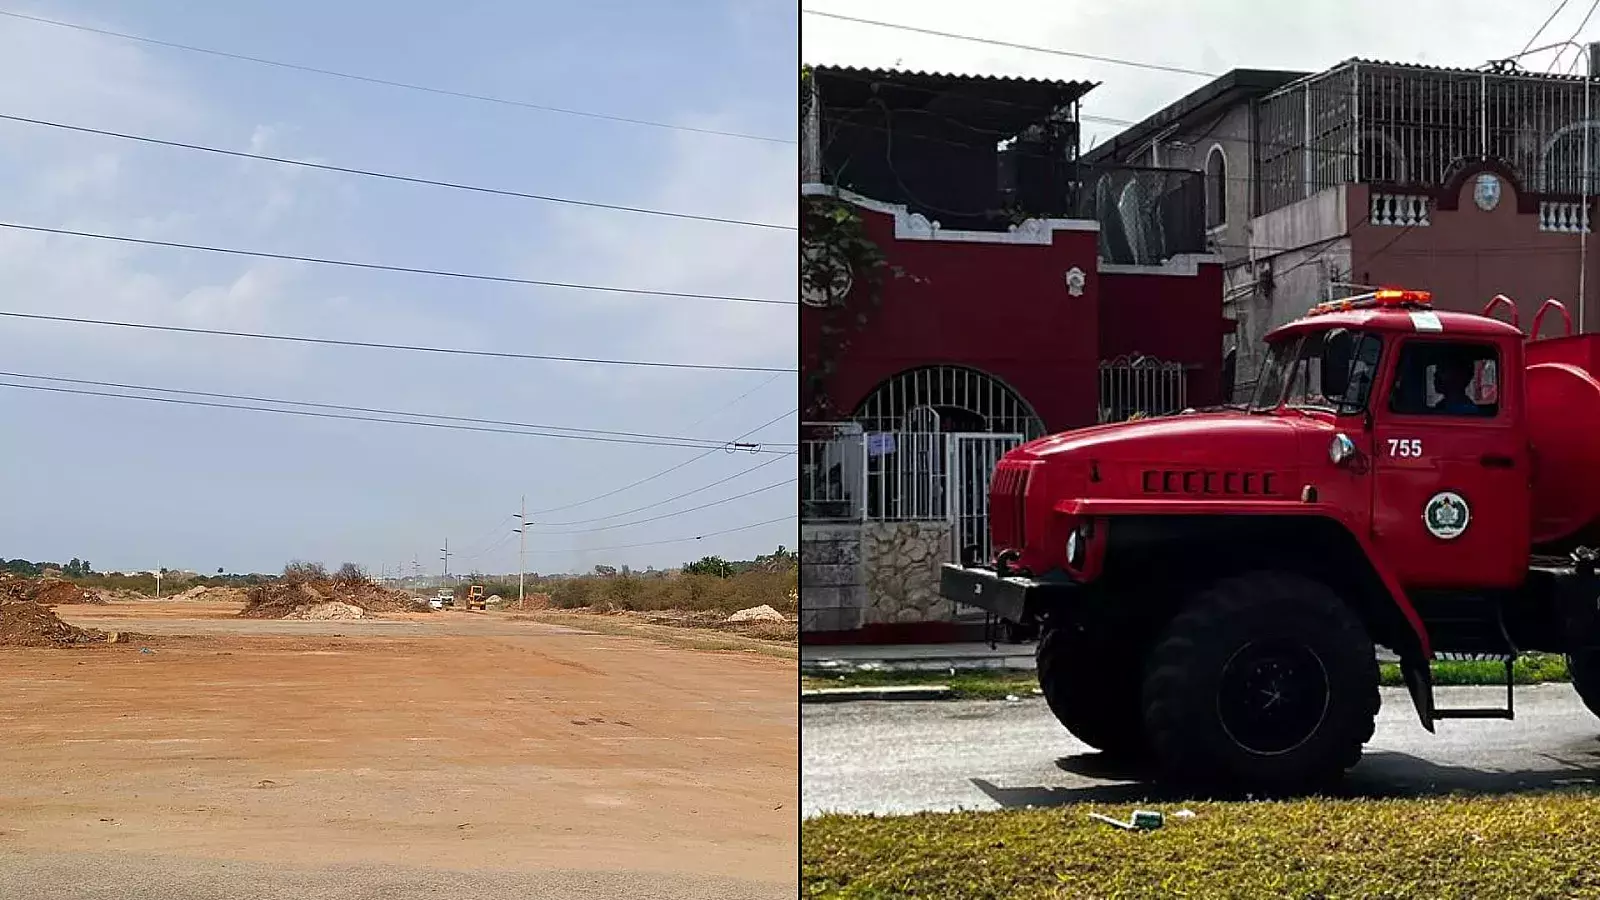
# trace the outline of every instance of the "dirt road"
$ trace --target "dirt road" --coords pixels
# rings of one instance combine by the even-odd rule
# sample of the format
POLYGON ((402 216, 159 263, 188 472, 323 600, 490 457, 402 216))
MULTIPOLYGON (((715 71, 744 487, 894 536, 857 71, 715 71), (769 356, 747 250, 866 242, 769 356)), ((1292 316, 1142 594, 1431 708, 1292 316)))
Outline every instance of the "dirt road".
POLYGON ((155 635, 147 641, 74 650, 0 650, 0 881, 28 896, 181 896, 157 889, 185 883, 188 896, 347 896, 330 890, 371 876, 389 897, 450 883, 453 897, 571 895, 587 884, 600 896, 793 897, 797 851, 797 711, 795 663, 754 653, 715 653, 480 614, 447 613, 390 620, 295 622, 229 619, 230 604, 144 602, 58 609, 73 624, 155 635))

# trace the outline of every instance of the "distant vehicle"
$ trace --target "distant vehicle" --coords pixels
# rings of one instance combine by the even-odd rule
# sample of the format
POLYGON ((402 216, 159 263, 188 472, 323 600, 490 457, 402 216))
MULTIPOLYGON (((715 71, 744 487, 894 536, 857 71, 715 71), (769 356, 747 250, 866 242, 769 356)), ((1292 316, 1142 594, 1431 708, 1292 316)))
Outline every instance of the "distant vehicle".
POLYGON ((440 609, 454 606, 454 592, 448 589, 440 589, 429 603, 430 607, 434 609, 440 609))
POLYGON ((484 589, 482 585, 474 584, 469 587, 468 602, 466 607, 470 610, 486 610, 486 599, 484 593, 484 589))

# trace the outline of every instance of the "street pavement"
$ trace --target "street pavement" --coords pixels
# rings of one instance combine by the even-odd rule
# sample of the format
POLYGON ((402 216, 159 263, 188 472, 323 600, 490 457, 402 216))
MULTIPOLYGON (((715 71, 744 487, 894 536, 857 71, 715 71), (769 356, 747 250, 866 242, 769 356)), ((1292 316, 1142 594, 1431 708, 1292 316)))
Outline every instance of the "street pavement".
MULTIPOLYGON (((1083 801, 1120 803, 1168 799, 1146 781, 1147 773, 1109 763, 1099 753, 1073 739, 1055 720, 1041 698, 1016 701, 864 702, 802 705, 802 810, 807 818, 824 812, 899 814, 915 812, 1044 806, 1083 801)), ((1404 689, 1385 689, 1376 733, 1362 761, 1346 778, 1344 791, 1355 796, 1415 796, 1457 791, 1500 793, 1600 782, 1600 720, 1589 713, 1569 685, 1550 684, 1517 688, 1515 721, 1442 721, 1431 736, 1422 727, 1404 689)), ((1439 707, 1484 706, 1505 702, 1503 688, 1437 688, 1439 707)))

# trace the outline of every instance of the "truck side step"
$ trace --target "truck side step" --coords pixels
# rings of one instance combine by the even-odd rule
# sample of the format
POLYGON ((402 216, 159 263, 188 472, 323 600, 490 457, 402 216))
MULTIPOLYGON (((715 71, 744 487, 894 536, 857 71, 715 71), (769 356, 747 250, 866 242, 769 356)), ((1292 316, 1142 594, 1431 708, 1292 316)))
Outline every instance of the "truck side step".
POLYGON ((1513 669, 1516 655, 1508 655, 1504 661, 1506 699, 1505 708, 1480 707, 1449 709, 1434 708, 1431 712, 1431 718, 1435 721, 1448 719, 1511 720, 1515 719, 1514 700, 1514 682, 1513 669))

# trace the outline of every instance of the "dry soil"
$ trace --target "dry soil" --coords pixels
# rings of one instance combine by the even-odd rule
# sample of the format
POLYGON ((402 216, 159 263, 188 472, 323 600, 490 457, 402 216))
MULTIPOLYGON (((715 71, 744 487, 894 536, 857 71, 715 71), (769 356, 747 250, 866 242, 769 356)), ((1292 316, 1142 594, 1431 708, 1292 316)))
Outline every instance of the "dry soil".
POLYGON ((793 896, 797 888, 797 695, 794 662, 753 653, 708 652, 652 641, 461 611, 341 622, 237 619, 238 603, 133 601, 56 610, 72 625, 150 634, 136 643, 61 649, 0 649, 0 883, 22 885, 31 871, 67 896, 117 885, 105 860, 123 860, 130 881, 141 872, 249 870, 258 878, 325 870, 474 873, 505 880, 556 872, 615 886, 630 896, 793 896), (83 886, 55 883, 82 866, 83 886))

